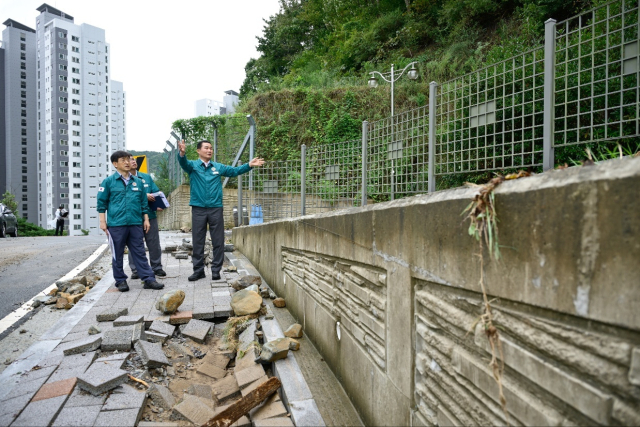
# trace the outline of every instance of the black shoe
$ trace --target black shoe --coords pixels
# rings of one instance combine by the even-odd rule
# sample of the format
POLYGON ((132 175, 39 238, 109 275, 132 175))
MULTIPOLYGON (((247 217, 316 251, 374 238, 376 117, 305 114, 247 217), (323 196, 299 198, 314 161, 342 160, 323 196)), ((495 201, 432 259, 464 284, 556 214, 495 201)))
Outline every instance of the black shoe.
POLYGON ((147 280, 149 281, 145 281, 144 284, 143 288, 146 289, 152 289, 156 290, 163 289, 164 287, 164 285, 154 280, 147 280))
POLYGON ((212 280, 220 280, 221 277, 219 272, 212 272, 212 280))
POLYGON ((125 281, 119 282, 118 281, 115 285, 117 289, 121 292, 125 292, 129 291, 129 288, 127 283, 126 280, 125 281))
POLYGON ((159 269, 155 271, 154 270, 154 274, 157 276, 164 277, 167 275, 165 271, 163 269, 159 269))
POLYGON ((199 272, 195 272, 190 276, 188 278, 189 281, 196 281, 198 280, 206 277, 206 276, 203 270, 199 272))
POLYGON ((129 278, 134 279, 139 279, 140 277, 137 272, 132 272, 131 277, 129 278))

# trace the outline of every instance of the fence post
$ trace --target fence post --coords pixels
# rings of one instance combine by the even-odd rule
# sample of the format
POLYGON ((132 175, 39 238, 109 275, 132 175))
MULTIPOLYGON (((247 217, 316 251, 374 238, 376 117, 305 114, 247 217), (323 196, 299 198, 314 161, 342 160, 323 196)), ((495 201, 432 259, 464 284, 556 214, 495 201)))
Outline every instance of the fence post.
MULTIPOLYGON (((242 175, 237 175, 238 181, 238 225, 244 225, 243 220, 244 222, 243 213, 243 203, 242 196, 243 198, 242 189, 242 175)), ((242 161, 238 161, 238 166, 242 165, 242 161)))
POLYGON ((214 146, 213 144, 214 151, 213 160, 214 162, 218 162, 217 157, 218 159, 218 132, 217 128, 218 127, 214 128, 214 146))
POLYGON ((556 20, 550 19, 545 22, 545 47, 544 58, 545 62, 544 69, 544 97, 543 101, 544 105, 543 118, 543 170, 550 170, 554 168, 554 145, 555 93, 555 70, 556 20))
POLYGON ((429 101, 429 126, 428 149, 428 193, 436 191, 435 170, 435 157, 436 135, 436 113, 437 83, 433 80, 430 84, 429 101))
POLYGON ((369 123, 365 120, 362 124, 362 177, 361 200, 361 206, 365 206, 367 203, 367 199, 368 195, 367 190, 367 164, 368 142, 368 129, 369 123))
POLYGON ((306 146, 304 143, 301 147, 301 214, 303 217, 306 213, 306 146))
MULTIPOLYGON (((249 134, 250 132, 249 151, 249 156, 250 162, 254 158, 255 138, 256 123, 251 115, 247 115, 247 120, 249 121, 250 127, 249 134)), ((249 190, 253 190, 253 171, 249 171, 249 190)))

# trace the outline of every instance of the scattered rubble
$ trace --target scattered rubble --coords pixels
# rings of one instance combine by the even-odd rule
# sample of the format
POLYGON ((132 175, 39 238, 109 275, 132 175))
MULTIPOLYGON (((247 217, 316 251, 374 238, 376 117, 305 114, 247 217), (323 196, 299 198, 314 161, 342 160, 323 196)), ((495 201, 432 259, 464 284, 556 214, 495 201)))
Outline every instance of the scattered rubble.
POLYGON ((237 279, 231 282, 229 286, 238 291, 246 288, 250 286, 255 285, 259 286, 262 285, 262 280, 260 276, 252 275, 248 275, 244 276, 241 276, 237 279))
POLYGON ((285 337, 294 338, 301 338, 303 334, 302 327, 301 325, 296 323, 292 325, 288 328, 284 332, 285 337))
POLYGON ((280 338, 270 341, 263 346, 259 358, 259 363, 268 363, 273 362, 277 360, 283 359, 287 357, 289 349, 289 338, 280 338))
POLYGON ((183 302, 185 298, 185 293, 181 290, 172 290, 162 295, 162 297, 157 301, 156 305, 156 309, 166 314, 174 314, 183 302))
POLYGON ((284 299, 282 298, 276 298, 273 300, 273 304, 275 307, 282 308, 286 306, 286 303, 284 299))
POLYGON ((230 305, 236 316, 243 316, 257 313, 260 309, 262 304, 262 297, 254 291, 242 290, 235 293, 232 297, 230 305))

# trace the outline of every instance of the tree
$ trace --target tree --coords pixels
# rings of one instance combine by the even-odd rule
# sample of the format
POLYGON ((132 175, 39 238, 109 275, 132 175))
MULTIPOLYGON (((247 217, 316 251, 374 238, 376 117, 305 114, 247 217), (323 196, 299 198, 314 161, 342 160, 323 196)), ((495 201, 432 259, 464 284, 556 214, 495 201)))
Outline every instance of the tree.
POLYGON ((16 202, 15 197, 13 194, 8 191, 6 191, 0 200, 0 203, 4 204, 4 205, 12 211, 17 216, 18 203, 16 202))

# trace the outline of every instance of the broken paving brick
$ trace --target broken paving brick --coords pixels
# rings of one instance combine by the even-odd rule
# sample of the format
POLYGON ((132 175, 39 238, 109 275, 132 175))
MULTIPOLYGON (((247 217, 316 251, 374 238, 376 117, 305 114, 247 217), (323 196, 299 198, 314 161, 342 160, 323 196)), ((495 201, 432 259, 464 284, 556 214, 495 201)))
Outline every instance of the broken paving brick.
POLYGON ((97 364, 93 363, 82 375, 78 376, 77 383, 78 387, 95 395, 99 395, 118 386, 127 380, 127 372, 108 364, 97 364))
POLYGON ((96 315, 96 320, 99 322, 114 321, 119 317, 124 316, 128 314, 128 308, 110 308, 106 310, 101 313, 96 315))
POLYGON ((135 348, 138 353, 144 364, 148 368, 156 368, 164 366, 171 364, 164 353, 161 344, 157 343, 150 343, 142 340, 135 343, 135 348))

